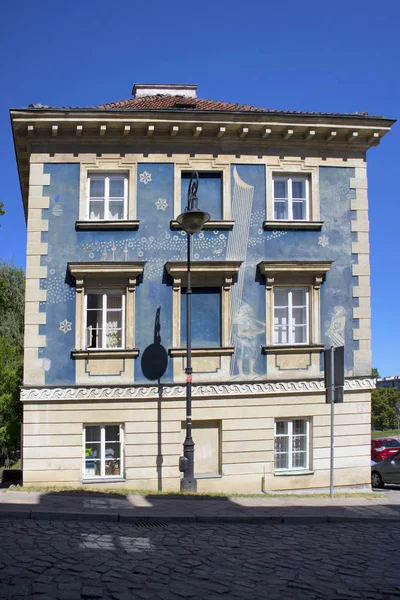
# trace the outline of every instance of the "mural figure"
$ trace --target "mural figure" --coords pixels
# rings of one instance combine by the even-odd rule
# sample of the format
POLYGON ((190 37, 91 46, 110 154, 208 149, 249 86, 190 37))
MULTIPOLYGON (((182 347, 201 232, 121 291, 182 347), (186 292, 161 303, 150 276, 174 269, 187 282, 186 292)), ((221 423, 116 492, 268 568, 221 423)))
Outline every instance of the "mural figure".
POLYGON ((241 305, 237 314, 233 319, 233 331, 232 340, 236 350, 236 357, 238 368, 238 377, 245 377, 244 367, 247 367, 248 371, 247 375, 250 377, 256 377, 259 375, 255 370, 255 364, 257 357, 254 351, 254 338, 260 334, 265 332, 265 323, 259 321, 253 317, 253 311, 250 305, 243 302, 241 305))
POLYGON ((333 310, 333 315, 330 324, 328 322, 326 323, 327 327, 326 334, 329 339, 334 347, 338 347, 344 345, 345 339, 345 329, 346 319, 345 308, 342 306, 336 306, 333 310))

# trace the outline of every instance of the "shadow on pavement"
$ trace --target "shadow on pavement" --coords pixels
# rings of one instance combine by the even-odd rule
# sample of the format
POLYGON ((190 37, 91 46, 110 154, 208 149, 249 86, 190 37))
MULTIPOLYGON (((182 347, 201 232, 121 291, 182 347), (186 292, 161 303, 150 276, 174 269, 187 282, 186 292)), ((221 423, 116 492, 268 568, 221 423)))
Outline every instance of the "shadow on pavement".
POLYGON ((139 495, 112 494, 104 492, 31 492, 15 491, 11 489, 0 495, 0 519, 7 516, 33 519, 125 522, 136 523, 200 522, 219 523, 227 522, 250 523, 268 523, 297 522, 312 523, 378 519, 400 520, 400 495, 391 493, 386 496, 379 493, 369 497, 340 497, 330 498, 291 496, 269 497, 220 497, 147 494, 143 496, 139 495))

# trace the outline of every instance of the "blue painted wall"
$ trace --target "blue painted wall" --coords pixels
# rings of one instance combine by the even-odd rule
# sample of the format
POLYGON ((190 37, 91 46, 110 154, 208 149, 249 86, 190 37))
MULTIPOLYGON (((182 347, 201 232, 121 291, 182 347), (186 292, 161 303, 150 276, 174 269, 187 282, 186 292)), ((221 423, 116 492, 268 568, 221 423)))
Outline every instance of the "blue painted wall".
MULTIPOLYGON (((172 164, 147 163, 138 165, 137 196, 137 209, 140 226, 137 231, 75 231, 75 223, 78 217, 80 165, 76 164, 46 164, 45 173, 50 173, 50 185, 44 187, 44 194, 50 197, 50 208, 43 210, 43 217, 49 220, 49 232, 42 232, 42 241, 48 241, 48 257, 42 257, 42 264, 48 266, 48 278, 41 281, 42 288, 47 290, 47 303, 41 303, 41 309, 47 313, 47 324, 40 326, 40 333, 46 335, 47 346, 39 351, 46 369, 46 384, 75 384, 75 365, 69 354, 75 345, 75 283, 67 278, 68 261, 146 261, 143 279, 136 289, 136 345, 142 353, 153 341, 156 310, 160 306, 161 342, 166 349, 172 347, 172 287, 165 274, 164 266, 167 261, 184 261, 186 257, 186 234, 170 229, 170 222, 173 218, 174 168, 172 164)), ((242 260, 243 264, 237 282, 232 287, 232 341, 237 349, 231 363, 231 375, 251 379, 266 375, 266 358, 260 353, 260 346, 265 343, 265 281, 257 273, 256 265, 262 260, 330 260, 334 262, 321 289, 322 319, 322 342, 331 345, 332 337, 344 335, 346 351, 346 368, 352 369, 353 353, 357 343, 352 340, 352 328, 358 324, 352 319, 352 285, 358 283, 351 273, 351 235, 350 226, 353 215, 349 205, 356 192, 349 189, 349 179, 354 176, 354 168, 320 167, 321 219, 325 222, 322 231, 264 231, 266 195, 264 166, 258 165, 232 165, 231 172, 233 231, 204 231, 194 237, 193 260, 242 260)), ((139 358, 135 363, 135 382, 146 382, 139 358)), ((170 360, 163 381, 172 381, 172 365, 170 360)))

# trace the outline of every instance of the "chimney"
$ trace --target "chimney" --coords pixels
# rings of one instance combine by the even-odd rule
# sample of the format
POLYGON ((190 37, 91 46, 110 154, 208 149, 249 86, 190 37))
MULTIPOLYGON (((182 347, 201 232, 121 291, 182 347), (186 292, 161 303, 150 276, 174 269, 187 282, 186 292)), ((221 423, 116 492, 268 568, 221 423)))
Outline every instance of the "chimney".
POLYGON ((186 84, 134 84, 132 91, 133 98, 139 98, 145 96, 167 95, 172 96, 183 96, 187 98, 196 98, 198 85, 186 84))

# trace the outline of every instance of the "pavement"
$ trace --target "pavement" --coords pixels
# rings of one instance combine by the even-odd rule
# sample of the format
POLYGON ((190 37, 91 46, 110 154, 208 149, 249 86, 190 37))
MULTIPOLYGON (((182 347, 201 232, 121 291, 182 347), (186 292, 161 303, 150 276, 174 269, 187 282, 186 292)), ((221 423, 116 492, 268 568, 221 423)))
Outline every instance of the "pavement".
POLYGON ((400 581, 398 569, 398 554, 400 546, 400 490, 387 490, 365 496, 309 497, 224 497, 140 495, 113 495, 105 493, 70 492, 33 492, 9 490, 0 493, 0 600, 294 600, 400 600, 400 581))
POLYGON ((362 496, 338 496, 331 498, 291 496, 279 497, 218 497, 159 495, 155 494, 141 495, 116 495, 98 492, 50 492, 16 491, 11 488, 0 493, 0 519, 11 518, 19 518, 36 520, 95 521, 127 523, 221 523, 276 524, 281 523, 306 524, 377 520, 382 521, 400 521, 400 492, 377 492, 362 496))
POLYGON ((298 524, 186 523, 153 524, 38 520, 18 518, 0 519, 0 600, 231 600, 400 600, 400 583, 398 565, 400 530, 393 523, 382 519, 364 522, 298 524))

